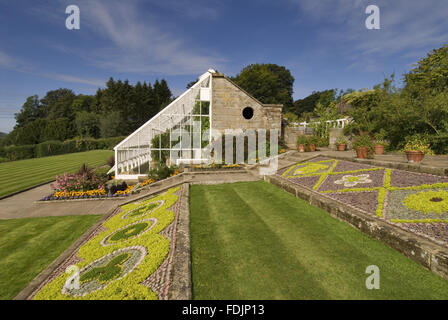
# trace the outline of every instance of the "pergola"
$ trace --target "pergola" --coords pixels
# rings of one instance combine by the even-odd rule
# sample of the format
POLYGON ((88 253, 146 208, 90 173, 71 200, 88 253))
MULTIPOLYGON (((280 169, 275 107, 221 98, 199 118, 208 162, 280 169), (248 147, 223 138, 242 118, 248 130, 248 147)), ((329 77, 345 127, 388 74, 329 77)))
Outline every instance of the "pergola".
POLYGON ((209 70, 200 76, 197 82, 185 92, 152 118, 116 146, 114 147, 115 153, 115 166, 110 170, 115 172, 115 179, 133 179, 147 175, 152 161, 170 162, 168 164, 193 163, 199 163, 207 161, 203 156, 203 151, 211 141, 211 136, 210 132, 212 128, 211 117, 212 74, 215 70, 209 70))

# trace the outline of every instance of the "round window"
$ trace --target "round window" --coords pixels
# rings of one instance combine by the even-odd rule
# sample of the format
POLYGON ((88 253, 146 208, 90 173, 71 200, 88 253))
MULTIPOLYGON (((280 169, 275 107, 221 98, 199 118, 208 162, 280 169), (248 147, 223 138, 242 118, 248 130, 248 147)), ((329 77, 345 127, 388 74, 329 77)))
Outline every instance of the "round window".
POLYGON ((251 119, 253 116, 254 112, 253 108, 249 107, 247 107, 243 109, 242 113, 243 117, 247 120, 251 119))

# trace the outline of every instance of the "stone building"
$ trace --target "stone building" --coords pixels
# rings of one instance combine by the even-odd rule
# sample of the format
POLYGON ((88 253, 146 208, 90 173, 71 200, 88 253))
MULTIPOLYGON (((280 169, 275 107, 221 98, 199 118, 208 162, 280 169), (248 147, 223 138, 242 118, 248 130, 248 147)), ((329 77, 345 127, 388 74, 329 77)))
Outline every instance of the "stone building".
POLYGON ((221 73, 212 72, 212 103, 213 107, 211 116, 214 129, 222 131, 226 129, 264 129, 268 130, 272 129, 276 129, 281 132, 282 104, 264 104, 253 97, 221 73))
POLYGON ((282 105, 264 104, 253 97, 221 73, 210 70, 200 76, 196 83, 155 116, 121 142, 115 148, 115 164, 114 168, 116 179, 133 179, 146 175, 152 163, 162 161, 172 164, 187 163, 201 163, 207 161, 207 150, 217 133, 223 134, 227 129, 262 129, 269 130, 276 129, 279 135, 281 131, 282 105))

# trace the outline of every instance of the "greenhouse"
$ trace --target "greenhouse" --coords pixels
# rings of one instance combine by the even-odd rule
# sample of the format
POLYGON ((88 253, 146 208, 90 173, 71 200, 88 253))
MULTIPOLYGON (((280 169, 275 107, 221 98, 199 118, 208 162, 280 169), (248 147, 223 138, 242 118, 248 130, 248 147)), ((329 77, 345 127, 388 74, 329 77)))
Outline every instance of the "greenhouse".
POLYGON ((168 165, 178 165, 182 163, 199 163, 207 160, 202 158, 203 150, 210 143, 210 131, 211 89, 211 73, 214 71, 210 70, 201 76, 195 84, 160 112, 130 135, 115 147, 115 164, 114 168, 116 179, 133 179, 147 174, 152 163, 164 162, 168 165))
POLYGON ((115 166, 110 170, 115 172, 116 179, 136 179, 140 176, 146 176, 150 169, 161 163, 168 165, 197 164, 209 162, 219 141, 218 137, 230 130, 241 132, 248 130, 270 130, 274 129, 279 133, 281 128, 281 115, 282 105, 264 104, 259 101, 246 92, 223 74, 211 69, 198 78, 196 83, 170 104, 115 147, 115 166))

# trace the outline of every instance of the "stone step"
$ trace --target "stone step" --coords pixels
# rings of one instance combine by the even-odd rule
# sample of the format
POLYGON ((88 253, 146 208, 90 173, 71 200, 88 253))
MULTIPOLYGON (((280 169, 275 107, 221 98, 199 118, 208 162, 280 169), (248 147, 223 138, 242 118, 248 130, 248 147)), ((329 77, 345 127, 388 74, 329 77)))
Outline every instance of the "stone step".
POLYGON ((281 168, 288 167, 293 165, 297 163, 297 161, 290 161, 282 159, 278 161, 278 167, 281 168))

